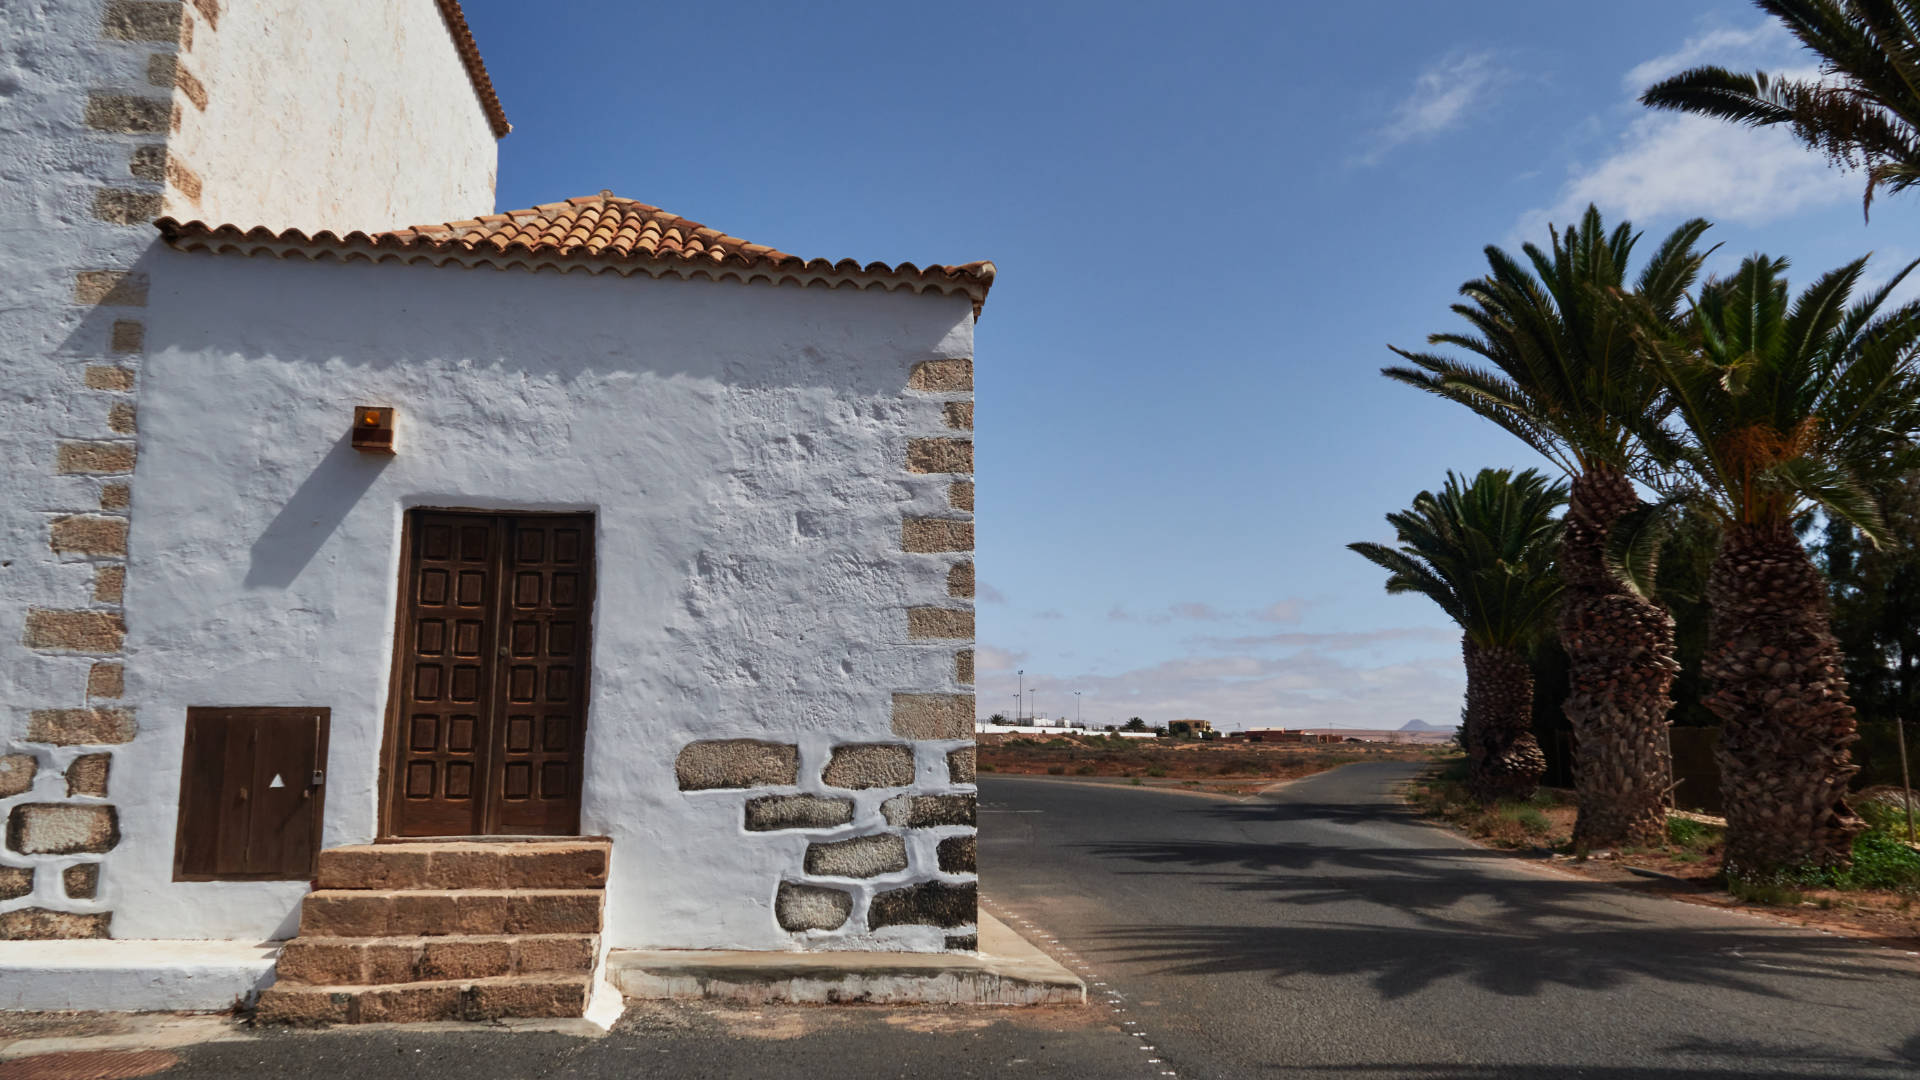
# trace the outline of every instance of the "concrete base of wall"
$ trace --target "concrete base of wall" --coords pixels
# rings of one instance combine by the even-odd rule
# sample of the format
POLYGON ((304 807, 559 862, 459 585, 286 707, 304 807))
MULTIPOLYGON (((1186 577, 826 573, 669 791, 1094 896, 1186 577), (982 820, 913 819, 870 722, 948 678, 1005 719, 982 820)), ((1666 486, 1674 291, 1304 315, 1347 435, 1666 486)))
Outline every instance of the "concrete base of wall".
POLYGON ((0 941, 0 1010, 185 1011, 225 1010, 237 1002, 250 1003, 264 985, 270 982, 280 945, 207 940, 126 940, 0 941))
POLYGON ((611 950, 605 961, 607 978, 628 997, 652 999, 719 999, 747 1004, 822 1003, 1032 1005, 1085 1003, 1087 993, 1083 981, 983 910, 979 915, 979 952, 974 954, 916 954, 871 952, 818 952, 796 953, 747 951, 611 950))

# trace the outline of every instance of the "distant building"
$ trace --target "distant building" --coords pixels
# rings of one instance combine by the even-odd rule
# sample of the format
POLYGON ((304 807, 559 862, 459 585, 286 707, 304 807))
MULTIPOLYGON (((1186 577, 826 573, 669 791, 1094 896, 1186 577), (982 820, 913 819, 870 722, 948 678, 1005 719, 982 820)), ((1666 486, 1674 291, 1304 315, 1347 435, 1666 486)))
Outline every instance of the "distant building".
POLYGON ((1253 743, 1333 743, 1341 741, 1341 737, 1330 733, 1283 729, 1250 729, 1227 734, 1228 739, 1253 743))
POLYGON ((1199 738, 1203 739, 1217 737, 1210 721, 1198 719, 1179 719, 1171 721, 1167 724, 1167 733, 1170 738, 1199 738))

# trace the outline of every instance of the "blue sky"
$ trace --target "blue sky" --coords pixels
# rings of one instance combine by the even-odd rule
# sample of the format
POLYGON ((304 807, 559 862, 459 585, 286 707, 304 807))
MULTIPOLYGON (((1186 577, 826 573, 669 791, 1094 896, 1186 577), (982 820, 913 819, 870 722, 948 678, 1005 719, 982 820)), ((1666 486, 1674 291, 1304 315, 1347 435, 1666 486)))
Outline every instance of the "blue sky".
POLYGON ((1793 258, 1796 282, 1873 249, 1880 274, 1920 254, 1914 198, 1885 197, 1863 224, 1859 184, 1784 136, 1644 110, 1631 100, 1648 81, 1694 63, 1806 68, 1795 44, 1747 3, 1303 3, 643 4, 554 0, 534 18, 522 0, 464 0, 514 132, 501 143, 499 209, 610 189, 799 255, 919 263, 994 259, 1000 272, 976 338, 980 711, 1010 711, 1020 668, 1041 714, 1071 714, 1077 689, 1088 722, 1204 716, 1219 726, 1397 726, 1413 717, 1452 723, 1462 687, 1456 633, 1424 599, 1384 596, 1380 572, 1343 548, 1352 539, 1389 539, 1382 517, 1454 469, 1538 464, 1517 442, 1461 411, 1381 379, 1387 342, 1412 346, 1449 324, 1454 289, 1483 268, 1482 246, 1544 240, 1547 221, 1568 222, 1590 201, 1657 238, 1689 216, 1713 219, 1721 271, 1756 249, 1793 258))

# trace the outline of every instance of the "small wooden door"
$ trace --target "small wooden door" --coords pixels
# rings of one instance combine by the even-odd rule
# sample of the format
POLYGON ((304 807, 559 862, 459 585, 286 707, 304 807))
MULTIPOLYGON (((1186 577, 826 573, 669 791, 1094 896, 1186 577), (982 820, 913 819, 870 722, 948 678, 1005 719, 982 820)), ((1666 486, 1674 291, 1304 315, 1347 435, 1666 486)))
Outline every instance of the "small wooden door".
POLYGON ((322 707, 188 707, 176 835, 174 881, 249 880, 312 880, 321 843, 329 709, 322 707))
POLYGON ((593 587, 593 517, 589 514, 502 514, 417 509, 407 515, 389 742, 387 833, 396 836, 448 836, 501 834, 570 835, 578 832, 593 587))

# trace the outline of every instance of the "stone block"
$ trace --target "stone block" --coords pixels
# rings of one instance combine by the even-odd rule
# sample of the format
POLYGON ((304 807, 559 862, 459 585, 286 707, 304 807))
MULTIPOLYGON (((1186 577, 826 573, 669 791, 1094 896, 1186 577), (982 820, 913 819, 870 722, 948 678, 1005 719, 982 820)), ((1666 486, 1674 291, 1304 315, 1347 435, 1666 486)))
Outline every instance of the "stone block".
POLYGON ((908 384, 909 389, 939 392, 967 392, 973 390, 973 363, 971 359, 958 358, 924 361, 916 364, 910 372, 908 384))
POLYGON ((740 739, 695 742, 681 749, 676 761, 676 774, 680 790, 732 789, 765 786, 791 786, 798 782, 798 748, 794 745, 740 739))
POLYGON ((96 862, 88 862, 67 867, 62 874, 64 891, 69 899, 90 900, 95 898, 98 887, 100 864, 96 862))
POLYGON ((153 86, 169 89, 175 86, 179 69, 177 53, 155 53, 149 56, 146 73, 147 82, 153 86))
POLYGON ((88 679, 87 692, 90 698, 118 699, 124 695, 124 668, 122 664, 114 662, 96 662, 90 667, 88 679))
MULTIPOLYGON (((110 339, 110 351, 117 354, 138 354, 144 350, 144 323, 131 320, 116 320, 112 325, 110 339)), ((131 372, 117 368, 128 376, 128 384, 118 389, 131 389, 131 372)))
POLYGON ((974 649, 959 650, 955 655, 955 681, 962 684, 970 685, 975 682, 974 649))
POLYGON ((910 739, 955 739, 973 737, 974 699, 972 694, 938 694, 894 693, 892 697, 891 725, 894 734, 910 739))
POLYGON ((136 451, 133 443, 93 442, 63 442, 57 448, 56 471, 62 475, 95 474, 114 475, 132 473, 136 458, 136 451))
POLYGON ((126 509, 130 507, 130 485, 124 482, 110 482, 102 485, 100 495, 100 509, 126 509))
POLYGON ((521 974, 554 972, 587 973, 592 972, 596 958, 595 938, 591 935, 536 935, 514 939, 514 972, 521 974))
POLYGON ((98 566, 95 571, 93 595, 96 602, 111 604, 119 604, 123 602, 125 575, 126 569, 124 565, 98 566))
POLYGON ((168 150, 164 144, 151 144, 134 147, 129 156, 129 174, 133 177, 149 181, 160 182, 167 179, 168 150))
POLYGON ((976 873, 977 851, 977 837, 972 835, 946 837, 937 844, 937 855, 939 870, 948 873, 976 873))
POLYGON ((949 596, 960 598, 974 598, 976 586, 974 562, 964 561, 955 564, 950 568, 947 579, 947 589, 949 596))
POLYGON ((95 217, 108 223, 124 225, 144 225, 161 215, 162 197, 159 193, 124 189, 102 188, 95 191, 92 210, 95 217))
POLYGON ((864 878, 903 871, 909 867, 904 837, 890 833, 852 838, 840 841, 810 844, 805 854, 804 868, 807 875, 864 878))
POLYGON ((949 504, 951 508, 968 512, 973 512, 975 508, 974 501, 974 481, 955 481, 949 485, 948 494, 949 504))
POLYGON ((112 849, 120 840, 115 807, 96 804, 30 803, 15 806, 9 816, 7 830, 7 848, 21 855, 62 855, 86 853, 102 853, 112 849))
POLYGON ((428 940, 423 947, 419 967, 420 978, 429 980, 479 978, 510 973, 513 961, 513 948, 511 940, 506 938, 457 938, 437 941, 428 940))
POLYGON ((34 649, 95 653, 119 652, 125 635, 124 621, 120 613, 89 610, 30 609, 27 616, 25 642, 34 649))
POLYGON ((958 784, 976 784, 976 751, 974 747, 966 747, 951 751, 947 756, 947 760, 950 782, 958 784))
POLYGON ((976 814, 976 796, 971 794, 916 796, 902 795, 887 800, 881 807, 883 817, 891 826, 916 828, 958 825, 974 826, 976 814))
POLYGON ((199 111, 204 111, 208 104, 209 99, 205 84, 184 66, 179 66, 176 72, 175 85, 199 111))
POLYGON ((948 935, 945 939, 945 948, 949 951, 978 951, 978 939, 977 934, 967 934, 965 935, 948 935))
POLYGON ((469 1020, 492 1020, 509 1017, 578 1017, 584 1014, 591 981, 585 977, 548 977, 541 978, 520 977, 480 983, 472 987, 467 1003, 465 1018, 469 1020))
POLYGON ((0 901, 16 899, 31 894, 33 886, 34 870, 29 867, 0 866, 0 901))
POLYGON ((31 788, 37 771, 37 761, 34 755, 16 753, 0 755, 0 798, 7 798, 25 793, 31 788))
POLYGON ((104 11, 102 26, 102 36, 119 40, 175 44, 179 40, 182 6, 175 0, 109 0, 104 11))
POLYGON ((99 913, 87 914, 55 911, 37 908, 24 908, 0 914, 0 940, 41 940, 103 938, 109 937, 111 913, 99 913))
POLYGON ((126 555, 128 519, 124 517, 85 514, 64 516, 51 520, 49 545, 54 552, 96 555, 126 555))
POLYGON ((467 988, 459 985, 439 984, 374 987, 356 992, 355 1022, 364 1023, 412 1023, 461 1020, 466 1018, 467 988))
POLYGON ((973 473, 973 445, 970 440, 939 438, 912 438, 907 443, 907 468, 911 473, 973 473))
POLYGON ((107 797, 111 762, 111 755, 103 753, 80 755, 69 766, 65 773, 67 794, 70 798, 76 796, 107 797))
POLYGON ((977 920, 977 887, 975 883, 954 884, 930 881, 900 889, 883 892, 874 896, 869 907, 868 924, 871 930, 893 925, 927 925, 950 928, 974 924, 977 920))
POLYGON ((116 434, 134 434, 136 430, 136 409, 130 402, 118 401, 110 406, 107 419, 108 428, 116 434))
POLYGON ((944 404, 944 419, 947 426, 955 429, 970 430, 974 427, 974 401, 951 401, 944 404))
POLYGON ((972 639, 975 634, 975 613, 970 609, 927 607, 908 608, 908 638, 913 639, 972 639))
POLYGON ((217 0, 191 0, 193 6, 207 21, 210 29, 217 30, 222 8, 217 0))
POLYGON ((29 714, 27 741, 59 745, 117 745, 132 741, 137 730, 134 710, 122 707, 89 707, 83 708, 34 710, 29 714))
POLYGON ((130 368, 112 365, 90 365, 84 371, 84 383, 88 388, 121 392, 131 392, 135 387, 135 372, 130 368))
POLYGON ((846 799, 828 798, 812 795, 787 795, 753 798, 746 803, 744 826, 749 831, 771 831, 791 829, 817 829, 843 826, 851 823, 854 811, 853 801, 846 799))
POLYGON ((835 747, 823 774, 823 781, 830 787, 856 789, 911 786, 914 782, 915 768, 913 748, 908 745, 882 743, 878 744, 848 744, 835 747))
POLYGON ((74 303, 86 305, 125 306, 145 306, 148 298, 149 280, 145 274, 113 270, 92 270, 75 273, 74 303))
MULTIPOLYGON (((284 946, 276 962, 275 972, 277 984, 298 984, 324 986, 361 984, 369 981, 366 974, 366 953, 368 948, 365 943, 333 940, 296 938, 284 946)), ((411 967, 412 952, 407 951, 408 966, 411 967)))
POLYGON ((170 156, 165 163, 165 180, 190 201, 198 203, 204 186, 199 175, 177 156, 170 156))
POLYGON ((904 551, 933 553, 970 551, 974 550, 974 528, 973 521, 949 518, 905 517, 902 526, 902 546, 904 551))
POLYGON ((851 915, 852 899, 850 894, 842 890, 782 881, 779 887, 775 902, 776 919, 782 929, 791 932, 811 930, 834 930, 843 926, 851 915))

